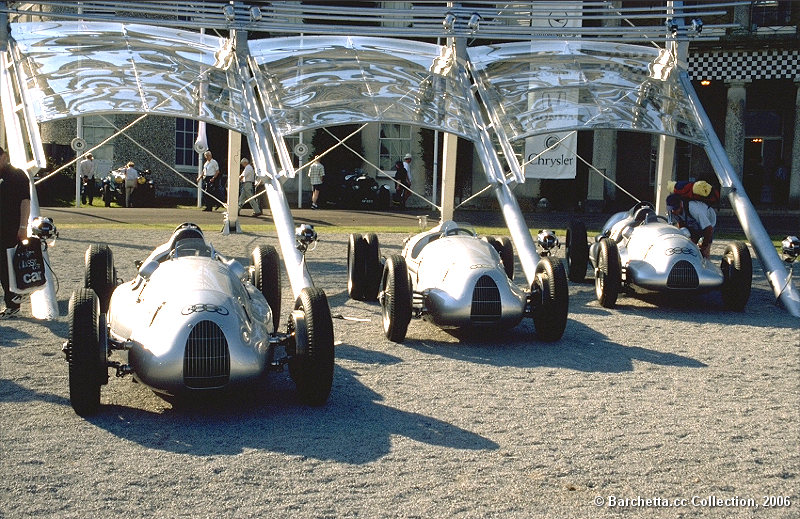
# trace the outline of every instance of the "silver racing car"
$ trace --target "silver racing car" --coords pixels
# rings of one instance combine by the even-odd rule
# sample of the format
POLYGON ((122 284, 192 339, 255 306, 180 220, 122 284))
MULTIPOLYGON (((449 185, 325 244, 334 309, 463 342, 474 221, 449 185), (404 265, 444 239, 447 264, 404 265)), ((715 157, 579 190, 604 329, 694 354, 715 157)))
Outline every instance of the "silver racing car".
POLYGON ((232 387, 254 381, 268 371, 281 370, 286 365, 303 401, 311 405, 321 405, 327 401, 331 389, 334 366, 333 328, 327 298, 322 290, 307 287, 302 290, 289 317, 286 333, 279 333, 281 292, 278 253, 273 246, 258 246, 253 251, 249 268, 218 253, 195 224, 186 223, 179 226, 168 241, 155 249, 139 266, 137 274, 132 280, 118 284, 111 251, 107 245, 92 244, 86 252, 84 285, 73 293, 69 303, 69 338, 64 347, 69 366, 69 388, 71 405, 79 415, 89 415, 99 411, 101 386, 107 384, 109 368, 115 370, 117 376, 132 375, 136 380, 165 395, 186 395, 232 387), (127 351, 127 364, 110 360, 113 351, 127 351))
POLYGON ((720 289, 724 306, 728 309, 739 311, 743 310, 750 296, 752 276, 752 260, 747 245, 742 242, 732 242, 725 247, 719 267, 703 257, 697 245, 680 229, 670 224, 665 216, 657 215, 649 202, 639 202, 631 210, 617 213, 608 219, 601 232, 589 246, 585 226, 579 221, 570 222, 567 232, 566 249, 568 275, 571 282, 582 282, 585 278, 589 260, 593 266, 597 301, 604 307, 614 308, 620 289, 638 287, 648 291, 667 292, 696 291, 720 289))
POLYGON ((479 237, 470 226, 447 220, 432 229, 408 238, 400 254, 390 255, 382 264, 377 235, 370 233, 365 237, 359 234, 350 235, 348 247, 348 292, 351 298, 366 300, 378 299, 381 305, 383 326, 386 337, 396 343, 404 340, 411 317, 420 317, 444 329, 476 327, 512 328, 525 317, 532 317, 538 338, 547 341, 557 341, 563 334, 567 321, 568 299, 567 277, 562 263, 551 256, 542 257, 536 267, 536 278, 530 287, 522 288, 513 283, 514 253, 509 238, 479 237))

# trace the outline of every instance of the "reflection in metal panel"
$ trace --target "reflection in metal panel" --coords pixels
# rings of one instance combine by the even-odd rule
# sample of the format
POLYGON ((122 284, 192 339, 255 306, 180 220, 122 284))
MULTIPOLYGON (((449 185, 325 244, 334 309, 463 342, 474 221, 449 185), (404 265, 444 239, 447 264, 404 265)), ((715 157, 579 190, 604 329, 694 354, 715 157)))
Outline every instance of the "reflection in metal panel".
POLYGON ((21 63, 27 77, 27 85, 37 121, 44 122, 67 117, 113 112, 144 113, 199 119, 242 132, 245 127, 241 114, 241 91, 235 68, 230 66, 232 56, 223 38, 187 31, 143 25, 95 22, 12 23, 12 34, 16 43, 15 56, 21 63))
POLYGON ((446 47, 425 43, 384 38, 363 38, 340 36, 273 38, 249 42, 251 61, 265 105, 269 106, 267 116, 274 118, 279 132, 283 135, 292 134, 307 129, 356 122, 379 121, 416 125, 449 132, 474 141, 476 135, 468 103, 454 76, 453 57, 446 47))
POLYGON ((600 42, 555 42, 535 41, 468 48, 468 53, 478 89, 488 106, 504 115, 500 119, 508 139, 513 142, 535 134, 569 130, 617 129, 664 134, 702 145, 706 143, 698 121, 678 80, 678 67, 674 58, 667 50, 638 46, 600 42))

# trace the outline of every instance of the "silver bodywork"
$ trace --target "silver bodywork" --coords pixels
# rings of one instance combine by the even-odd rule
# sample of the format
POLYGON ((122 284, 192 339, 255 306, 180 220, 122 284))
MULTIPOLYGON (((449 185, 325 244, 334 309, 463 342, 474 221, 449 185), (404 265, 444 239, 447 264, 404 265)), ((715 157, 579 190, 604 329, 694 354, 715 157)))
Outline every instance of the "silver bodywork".
MULTIPOLYGON (((615 213, 607 222, 598 238, 608 237, 617 243, 623 283, 655 291, 707 289, 718 288, 722 286, 724 279, 721 269, 708 259, 703 258, 698 247, 679 229, 660 219, 650 218, 637 223, 630 212, 615 213)), ((591 245, 589 254, 593 265, 597 268, 599 244, 599 239, 591 245)))
POLYGON ((250 382, 262 375, 268 367, 272 351, 269 338, 273 331, 271 310, 264 296, 250 282, 247 270, 235 260, 229 260, 216 253, 211 246, 188 249, 194 255, 183 255, 179 247, 171 249, 169 243, 156 250, 144 263, 134 279, 115 288, 112 294, 107 315, 109 341, 120 343, 127 350, 130 367, 136 379, 158 392, 175 394, 194 389, 212 389, 250 382), (206 343, 227 344, 227 361, 222 347, 216 352, 208 350, 201 354, 207 357, 217 355, 221 363, 227 362, 229 366, 190 366, 188 345, 191 333, 217 336, 206 343), (211 371, 229 374, 213 376, 211 371))
POLYGON ((405 243, 402 253, 409 271, 415 311, 425 319, 443 328, 456 328, 472 326, 494 326, 509 328, 517 325, 525 315, 528 301, 526 292, 511 282, 505 272, 499 254, 489 242, 476 236, 468 227, 450 221, 412 237, 405 243))

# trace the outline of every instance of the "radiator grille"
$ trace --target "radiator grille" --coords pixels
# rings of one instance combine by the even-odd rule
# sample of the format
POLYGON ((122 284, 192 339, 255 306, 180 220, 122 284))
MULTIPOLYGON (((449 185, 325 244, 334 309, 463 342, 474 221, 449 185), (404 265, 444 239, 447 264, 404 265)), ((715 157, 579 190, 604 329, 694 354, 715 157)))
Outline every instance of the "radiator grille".
POLYGON ((206 389, 223 387, 228 383, 230 374, 230 356, 227 343, 224 334, 218 325, 211 321, 204 320, 197 323, 187 339, 184 357, 184 367, 183 371, 184 383, 187 387, 197 389, 206 389))
POLYGON ((669 274, 667 282, 667 287, 673 289, 693 289, 698 287, 699 283, 697 272, 692 264, 684 259, 675 264, 669 274))
POLYGON ((501 309, 500 294, 497 286, 491 277, 484 275, 478 279, 473 292, 471 310, 470 316, 473 323, 491 323, 499 321, 501 317, 501 309))

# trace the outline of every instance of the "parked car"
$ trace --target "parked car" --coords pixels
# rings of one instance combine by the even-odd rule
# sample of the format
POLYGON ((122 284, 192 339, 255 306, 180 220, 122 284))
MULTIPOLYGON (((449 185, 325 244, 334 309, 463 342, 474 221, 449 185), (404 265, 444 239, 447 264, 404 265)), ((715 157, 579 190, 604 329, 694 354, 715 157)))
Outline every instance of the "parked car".
POLYGON ((118 283, 111 250, 106 244, 93 244, 86 250, 84 286, 73 292, 69 305, 69 338, 64 347, 69 367, 69 389, 71 406, 80 415, 91 415, 99 410, 101 386, 107 384, 109 367, 119 376, 130 375, 155 391, 167 395, 190 395, 197 397, 207 392, 251 383, 269 371, 281 371, 286 365, 302 400, 311 405, 324 405, 331 390, 334 366, 333 328, 327 299, 323 291, 309 287, 303 288, 289 317, 286 332, 280 333, 281 293, 278 253, 273 246, 261 245, 253 250, 249 269, 218 253, 195 224, 185 223, 178 227, 168 241, 155 249, 140 265, 136 276, 129 281, 118 283), (126 352, 127 363, 109 360, 114 352, 126 352))
POLYGON ((750 296, 752 277, 752 261, 747 244, 735 241, 725 247, 719 267, 703 257, 697 245, 680 229, 670 224, 666 217, 656 214, 651 203, 643 202, 635 205, 631 210, 616 213, 608 219, 599 235, 589 246, 585 225, 579 221, 570 222, 567 233, 567 258, 569 279, 574 282, 583 282, 590 261, 593 269, 597 299, 603 307, 611 308, 615 306, 620 290, 638 287, 645 290, 667 293, 693 292, 717 289, 721 290, 724 307, 737 311, 743 310, 750 296))
POLYGON ((468 224, 445 221, 432 229, 410 237, 405 243, 401 253, 381 259, 377 235, 370 233, 364 238, 359 234, 350 235, 348 246, 348 293, 353 299, 377 300, 381 303, 383 327, 386 337, 395 342, 403 342, 411 317, 421 318, 445 329, 472 328, 489 328, 504 329, 516 326, 525 316, 533 319, 537 336, 546 342, 560 339, 566 327, 568 306, 567 278, 563 264, 551 255, 542 257, 536 267, 537 277, 530 287, 519 287, 513 282, 514 258, 512 243, 507 237, 479 237, 468 224))

